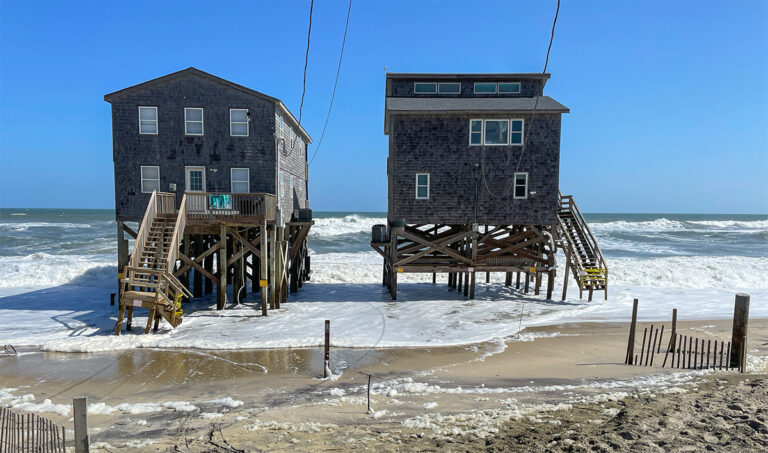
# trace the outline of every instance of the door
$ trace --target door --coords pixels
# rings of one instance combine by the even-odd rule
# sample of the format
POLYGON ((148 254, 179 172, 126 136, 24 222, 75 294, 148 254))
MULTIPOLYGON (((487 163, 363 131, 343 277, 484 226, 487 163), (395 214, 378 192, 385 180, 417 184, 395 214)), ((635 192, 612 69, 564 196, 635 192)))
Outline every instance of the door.
POLYGON ((186 192, 206 192, 205 175, 205 167, 193 167, 189 166, 185 167, 186 181, 186 192))

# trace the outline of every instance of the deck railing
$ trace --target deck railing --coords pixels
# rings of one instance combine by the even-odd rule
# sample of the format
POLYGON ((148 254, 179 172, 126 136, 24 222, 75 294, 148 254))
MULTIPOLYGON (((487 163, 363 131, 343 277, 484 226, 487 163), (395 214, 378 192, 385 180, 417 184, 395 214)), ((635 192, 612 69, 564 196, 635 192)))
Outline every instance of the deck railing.
MULTIPOLYGON (((561 209, 570 211, 574 217, 575 220, 584 232, 587 243, 586 245, 593 251, 596 265, 600 268, 607 269, 607 266, 602 252, 596 239, 590 229, 586 221, 577 206, 575 201, 571 195, 564 196, 560 193, 560 203, 561 209)), ((578 260, 581 262, 580 256, 578 260)))
POLYGON ((189 192, 185 195, 185 206, 187 223, 203 223, 223 221, 237 222, 242 221, 267 220, 268 221, 275 220, 276 200, 275 195, 264 193, 223 193, 189 192))

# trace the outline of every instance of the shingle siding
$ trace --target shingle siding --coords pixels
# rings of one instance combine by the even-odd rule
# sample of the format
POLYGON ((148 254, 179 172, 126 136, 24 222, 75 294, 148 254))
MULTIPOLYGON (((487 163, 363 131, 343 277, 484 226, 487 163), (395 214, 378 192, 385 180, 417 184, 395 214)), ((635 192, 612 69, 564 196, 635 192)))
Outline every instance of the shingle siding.
POLYGON ((536 114, 483 115, 482 118, 523 118, 528 136, 524 152, 522 146, 469 146, 469 120, 478 116, 439 114, 407 115, 393 114, 391 120, 390 147, 388 163, 389 187, 389 220, 405 219, 407 223, 486 224, 554 224, 556 220, 559 180, 560 114, 536 114), (529 195, 527 199, 514 199, 512 190, 513 176, 516 172, 528 172, 528 185, 529 195), (430 173, 430 196, 428 200, 420 200, 415 197, 415 173, 430 173))
POLYGON ((279 171, 277 183, 279 188, 280 208, 284 221, 289 221, 295 210, 307 207, 306 180, 306 159, 307 145, 295 132, 291 135, 291 127, 287 121, 283 121, 282 136, 279 131, 280 127, 279 115, 275 116, 276 140, 278 152, 279 171), (284 175, 281 183, 279 173, 284 175), (291 175, 294 183, 291 188, 291 175))
POLYGON ((143 216, 150 194, 141 193, 140 166, 145 165, 160 166, 160 190, 168 192, 170 183, 176 184, 177 203, 181 200, 185 187, 185 166, 204 166, 206 170, 206 192, 231 192, 230 168, 249 168, 250 192, 276 193, 277 172, 276 168, 277 144, 275 136, 275 123, 276 103, 193 74, 189 74, 117 96, 112 100, 113 146, 117 220, 138 221, 143 216), (244 108, 250 111, 249 137, 230 137, 229 108, 244 108), (158 106, 158 135, 140 135, 138 127, 138 106, 158 106), (184 132, 184 107, 202 107, 204 111, 204 136, 186 136, 184 132))

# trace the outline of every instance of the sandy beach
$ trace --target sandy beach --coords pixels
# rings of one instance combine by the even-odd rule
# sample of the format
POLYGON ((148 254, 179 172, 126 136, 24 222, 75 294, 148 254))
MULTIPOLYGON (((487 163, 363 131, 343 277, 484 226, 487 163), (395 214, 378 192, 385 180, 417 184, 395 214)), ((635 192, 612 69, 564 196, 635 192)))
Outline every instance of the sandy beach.
MULTIPOLYGON (((450 451, 570 449, 622 450, 639 441, 641 450, 678 449, 709 445, 719 449, 758 450, 766 441, 765 415, 761 406, 766 400, 763 369, 768 360, 768 319, 750 320, 749 373, 698 371, 623 365, 629 325, 622 323, 574 323, 526 329, 517 340, 458 347, 405 349, 333 349, 332 362, 346 361, 344 374, 322 380, 322 353, 319 349, 226 351, 140 349, 109 353, 70 354, 24 351, 17 357, 0 360, 1 402, 29 410, 46 411, 52 419, 71 428, 70 402, 74 396, 88 396, 92 449, 108 451, 380 451, 450 451), (372 413, 367 413, 367 374, 372 375, 372 413), (676 445, 674 440, 687 429, 689 441, 676 445), (35 398, 28 403, 21 402, 30 394, 35 398)), ((679 332, 727 340, 730 335, 730 321, 681 321, 679 332)))

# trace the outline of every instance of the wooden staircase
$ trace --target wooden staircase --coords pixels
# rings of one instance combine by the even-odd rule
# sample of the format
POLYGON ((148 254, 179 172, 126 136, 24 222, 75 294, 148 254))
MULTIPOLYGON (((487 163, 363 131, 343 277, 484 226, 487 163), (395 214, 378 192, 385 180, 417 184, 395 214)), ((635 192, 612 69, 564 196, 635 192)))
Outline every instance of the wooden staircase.
POLYGON ((139 229, 129 265, 124 268, 120 288, 120 305, 115 334, 119 336, 126 308, 132 311, 135 307, 146 308, 150 311, 145 331, 148 334, 154 319, 154 329, 157 330, 160 319, 165 319, 174 328, 182 323, 181 298, 193 296, 187 288, 176 279, 172 273, 181 235, 180 228, 184 228, 185 221, 178 222, 174 194, 154 192, 151 197, 141 225, 139 229))
MULTIPOLYGON (((601 251, 595 238, 578 208, 572 196, 560 194, 558 218, 559 226, 559 244, 566 256, 566 275, 571 271, 579 287, 581 299, 584 290, 588 290, 590 302, 594 290, 603 290, 607 300, 607 291, 608 269, 601 251)), ((566 290, 564 286, 563 299, 565 299, 566 290)))

